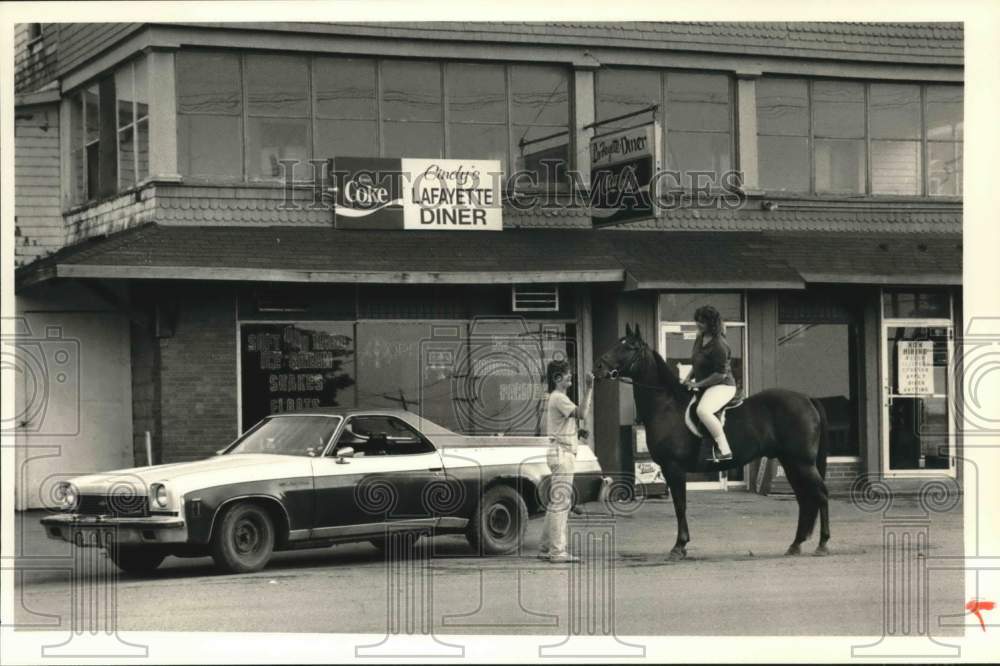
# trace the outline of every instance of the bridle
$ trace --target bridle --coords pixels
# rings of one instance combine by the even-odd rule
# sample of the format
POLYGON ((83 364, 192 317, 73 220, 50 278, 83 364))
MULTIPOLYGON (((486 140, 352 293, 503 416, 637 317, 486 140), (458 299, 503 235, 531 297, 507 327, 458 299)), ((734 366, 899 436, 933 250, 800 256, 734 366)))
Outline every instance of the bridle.
POLYGON ((632 355, 628 361, 624 366, 625 372, 617 368, 608 371, 608 379, 639 387, 660 390, 666 390, 666 387, 641 383, 634 380, 630 375, 634 375, 640 360, 646 355, 649 350, 649 346, 644 341, 640 341, 633 351, 632 355))

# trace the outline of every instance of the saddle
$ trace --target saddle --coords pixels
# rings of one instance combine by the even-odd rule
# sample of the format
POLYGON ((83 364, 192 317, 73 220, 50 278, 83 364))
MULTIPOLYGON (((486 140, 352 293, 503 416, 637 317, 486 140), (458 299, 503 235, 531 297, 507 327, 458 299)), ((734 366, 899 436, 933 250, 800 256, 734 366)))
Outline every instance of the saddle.
MULTIPOLYGON (((694 394, 685 411, 685 422, 689 430, 696 436, 702 439, 711 439, 710 435, 701 420, 696 413, 697 404, 701 399, 703 395, 703 391, 697 391, 694 394)), ((745 399, 741 392, 738 390, 734 397, 721 408, 715 415, 725 427, 725 420, 727 411, 741 406, 745 399)))

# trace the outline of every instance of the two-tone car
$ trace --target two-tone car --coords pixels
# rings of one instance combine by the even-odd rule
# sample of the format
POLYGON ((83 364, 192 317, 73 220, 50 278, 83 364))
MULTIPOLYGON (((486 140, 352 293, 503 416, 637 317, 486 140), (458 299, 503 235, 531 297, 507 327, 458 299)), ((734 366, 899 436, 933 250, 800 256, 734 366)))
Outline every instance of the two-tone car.
MULTIPOLYGON (((220 569, 229 572, 253 572, 265 566, 274 552, 368 540, 382 549, 394 535, 447 534, 464 534, 475 551, 485 555, 508 554, 520 549, 529 517, 545 512, 549 473, 546 461, 546 437, 462 436, 406 410, 320 410, 268 416, 213 457, 199 461, 136 468, 78 477, 59 485, 60 512, 41 519, 49 538, 70 541, 80 547, 104 547, 119 568, 131 573, 152 572, 167 556, 196 557, 211 555, 220 569)), ((607 482, 590 447, 579 446, 574 487, 576 503, 595 501, 607 482)))

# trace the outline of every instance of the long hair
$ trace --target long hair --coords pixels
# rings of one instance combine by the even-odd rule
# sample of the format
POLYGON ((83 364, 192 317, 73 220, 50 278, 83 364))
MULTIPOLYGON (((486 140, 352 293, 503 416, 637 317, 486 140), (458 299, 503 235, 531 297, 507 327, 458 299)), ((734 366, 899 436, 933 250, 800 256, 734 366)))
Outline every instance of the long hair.
POLYGON ((706 332, 714 337, 720 335, 725 337, 725 326, 721 316, 717 309, 709 305, 699 307, 695 312, 694 317, 695 322, 705 323, 706 327, 706 332))

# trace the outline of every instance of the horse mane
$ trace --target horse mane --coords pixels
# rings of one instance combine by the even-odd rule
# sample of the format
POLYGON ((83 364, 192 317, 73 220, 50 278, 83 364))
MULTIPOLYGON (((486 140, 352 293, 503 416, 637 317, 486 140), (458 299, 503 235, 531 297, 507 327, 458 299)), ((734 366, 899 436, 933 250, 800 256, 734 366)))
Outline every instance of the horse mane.
POLYGON ((658 380, 668 392, 683 403, 687 401, 688 395, 681 385, 681 380, 675 368, 668 364, 654 348, 650 347, 656 365, 658 380))

